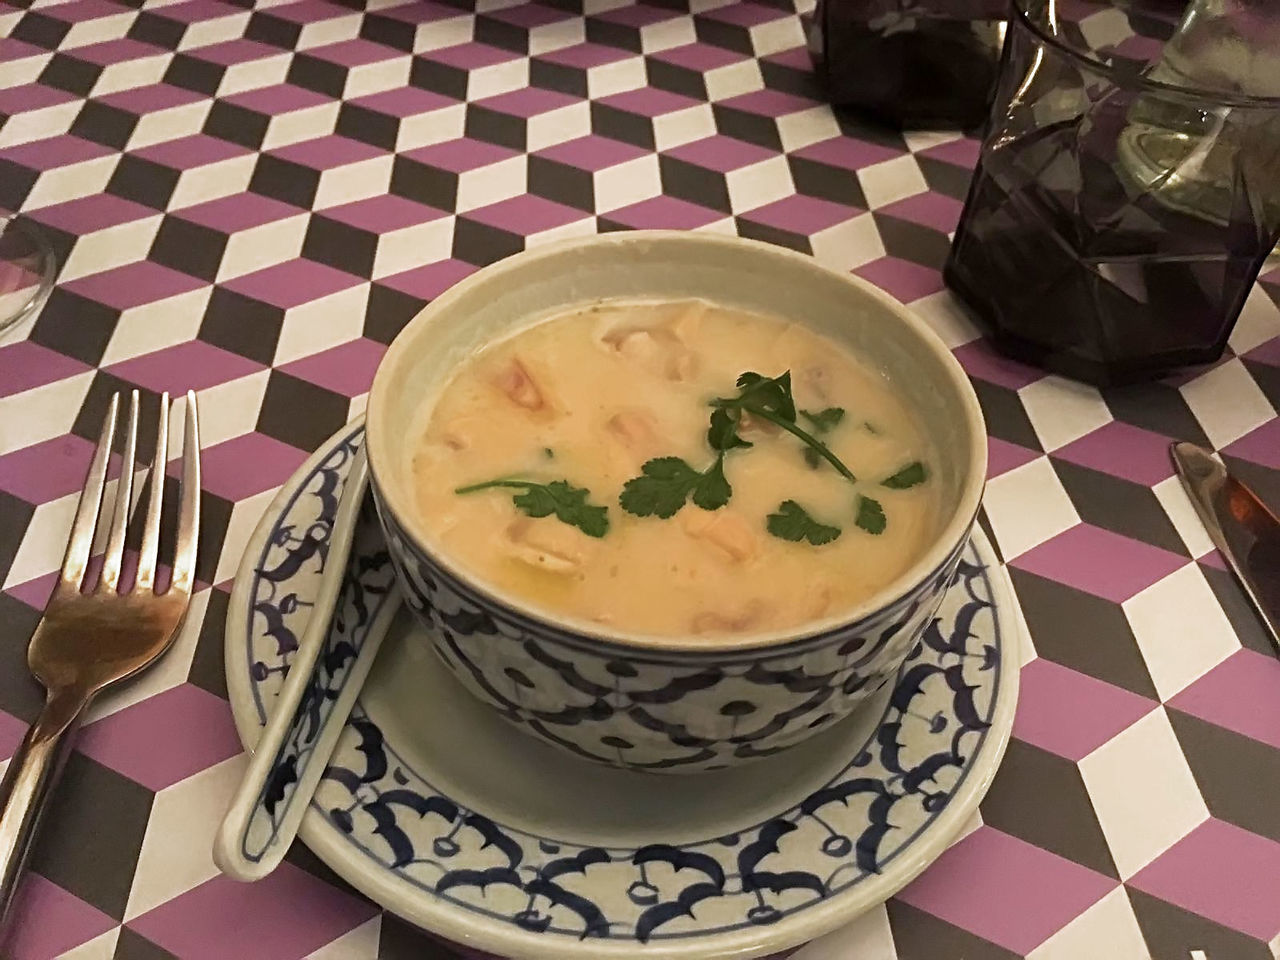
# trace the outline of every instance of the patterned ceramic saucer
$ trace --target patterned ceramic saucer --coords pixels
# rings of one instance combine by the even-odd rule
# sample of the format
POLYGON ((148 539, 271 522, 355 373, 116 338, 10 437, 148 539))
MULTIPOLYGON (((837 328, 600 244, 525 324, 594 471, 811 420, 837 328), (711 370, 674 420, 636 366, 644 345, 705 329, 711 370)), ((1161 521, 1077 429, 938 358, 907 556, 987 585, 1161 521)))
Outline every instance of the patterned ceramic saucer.
MULTIPOLYGON (((300 838, 340 875, 387 909, 445 937, 505 956, 542 960, 751 957, 815 938, 896 892, 945 849, 987 790, 1007 743, 1016 701, 1019 631, 1006 578, 981 530, 977 530, 939 614, 892 684, 855 715, 792 750, 738 769, 679 777, 638 774, 581 761, 521 734, 459 687, 406 615, 393 625, 301 827, 300 838)), ((239 736, 251 746, 270 710, 317 592, 336 505, 353 455, 363 439, 363 422, 353 422, 328 441, 285 485, 250 540, 228 612, 225 664, 239 736)), ((319 704, 336 694, 375 610, 359 606, 346 612, 318 661, 319 704)), ((355 537, 363 562, 351 564, 379 595, 385 592, 388 559, 374 537, 355 537)))

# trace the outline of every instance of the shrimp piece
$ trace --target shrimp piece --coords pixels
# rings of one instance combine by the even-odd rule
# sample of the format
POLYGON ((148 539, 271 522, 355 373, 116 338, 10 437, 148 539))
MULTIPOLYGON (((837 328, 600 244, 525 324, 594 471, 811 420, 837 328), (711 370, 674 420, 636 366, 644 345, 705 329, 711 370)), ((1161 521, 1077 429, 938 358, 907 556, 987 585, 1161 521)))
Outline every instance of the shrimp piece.
POLYGON ((446 448, 455 452, 471 449, 475 444, 477 438, 484 435, 488 427, 486 420, 482 417, 468 415, 458 417, 443 424, 439 432, 440 443, 446 448))
POLYGON ((739 415, 739 424, 742 433, 771 437, 779 434, 781 429, 774 423, 765 419, 756 417, 744 411, 739 415))
POLYGON ((758 537, 744 518, 725 507, 714 511, 706 511, 696 508, 684 508, 679 514, 682 526, 687 535, 708 545, 734 563, 744 563, 755 557, 759 549, 758 537))
POLYGON ((696 375, 699 368, 699 355, 687 349, 681 349, 669 358, 665 371, 667 379, 674 382, 683 382, 693 379, 696 375))
POLYGON ((742 632, 761 625, 769 611, 768 605, 758 599, 753 599, 741 610, 733 614, 709 611, 704 611, 694 615, 689 628, 696 634, 742 632))
POLYGON ((696 329, 696 319, 681 315, 671 322, 651 327, 606 327, 597 340, 605 349, 613 351, 652 373, 676 382, 687 380, 697 372, 699 358, 696 353, 688 348, 679 331, 696 329))
POLYGON ((495 377, 493 381, 495 387, 503 393, 515 404, 530 411, 541 411, 547 407, 547 400, 542 390, 519 358, 513 357, 508 363, 495 377))
POLYGON ((814 595, 807 614, 806 620, 817 620, 826 616, 830 608, 832 600, 832 589, 828 586, 823 586, 814 595))
POLYGON ((646 411, 631 409, 624 409, 613 415, 605 424, 607 432, 628 451, 644 459, 657 452, 662 443, 657 431, 653 416, 646 411))
POLYGON ((818 365, 804 367, 801 373, 801 381, 816 398, 821 403, 828 403, 830 399, 831 373, 825 367, 818 365))
POLYGON ((701 322, 707 311, 707 305, 700 301, 691 301, 670 323, 670 328, 675 336, 685 346, 697 335, 701 327, 701 322))
POLYGON ((504 549, 512 558, 540 570, 563 575, 579 575, 589 556, 592 549, 586 537, 575 529, 557 521, 540 523, 532 518, 522 516, 517 518, 506 528, 504 549))

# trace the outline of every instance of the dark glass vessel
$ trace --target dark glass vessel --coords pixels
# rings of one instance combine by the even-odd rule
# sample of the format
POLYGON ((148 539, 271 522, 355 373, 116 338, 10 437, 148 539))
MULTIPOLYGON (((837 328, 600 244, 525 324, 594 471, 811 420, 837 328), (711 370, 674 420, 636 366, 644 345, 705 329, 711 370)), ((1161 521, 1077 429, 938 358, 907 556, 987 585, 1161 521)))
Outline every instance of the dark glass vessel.
MULTIPOLYGON (((944 273, 947 282, 976 312, 1003 350, 1029 362, 1102 385, 1148 379, 1218 358, 1257 275, 1280 236, 1280 98, 1183 88, 1151 79, 1162 62, 1150 35, 1114 36, 1114 55, 1078 52, 1035 17, 1041 0, 1019 0, 1020 13, 1012 22, 992 120, 944 273), (1134 61, 1136 53, 1155 57, 1154 61, 1134 61)), ((1149 3, 1130 24, 1154 24, 1149 3)), ((1104 5, 1080 0, 1074 6, 1084 12, 1104 5)), ((1164 39, 1177 35, 1171 23, 1164 39)))
POLYGON ((980 124, 988 114, 996 79, 1008 0, 818 0, 809 33, 809 45, 819 79, 832 103, 857 109, 884 123, 901 127, 969 128, 980 124))

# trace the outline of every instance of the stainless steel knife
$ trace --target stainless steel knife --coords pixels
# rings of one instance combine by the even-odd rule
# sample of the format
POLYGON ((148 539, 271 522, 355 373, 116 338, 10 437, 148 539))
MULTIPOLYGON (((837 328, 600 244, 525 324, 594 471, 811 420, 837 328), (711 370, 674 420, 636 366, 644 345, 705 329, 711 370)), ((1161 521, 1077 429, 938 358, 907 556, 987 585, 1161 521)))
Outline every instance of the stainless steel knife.
POLYGON ((1187 493, 1210 537, 1243 587, 1266 627, 1276 648, 1280 653, 1280 520, 1247 486, 1231 475, 1209 451, 1189 442, 1176 442, 1170 446, 1172 458, 1187 493))

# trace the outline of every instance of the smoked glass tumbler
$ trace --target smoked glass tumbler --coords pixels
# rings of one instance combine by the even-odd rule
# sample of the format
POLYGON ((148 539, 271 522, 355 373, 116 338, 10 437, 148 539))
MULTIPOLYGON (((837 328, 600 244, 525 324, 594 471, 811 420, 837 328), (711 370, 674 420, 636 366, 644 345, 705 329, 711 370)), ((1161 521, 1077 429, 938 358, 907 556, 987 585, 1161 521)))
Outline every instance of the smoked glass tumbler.
POLYGON ((1158 0, 1123 5, 1085 0, 1016 0, 988 131, 945 270, 946 282, 978 315, 1002 350, 1028 362, 1101 385, 1145 379, 1218 358, 1268 254, 1280 238, 1280 4, 1273 0, 1194 0, 1190 6, 1158 0))

